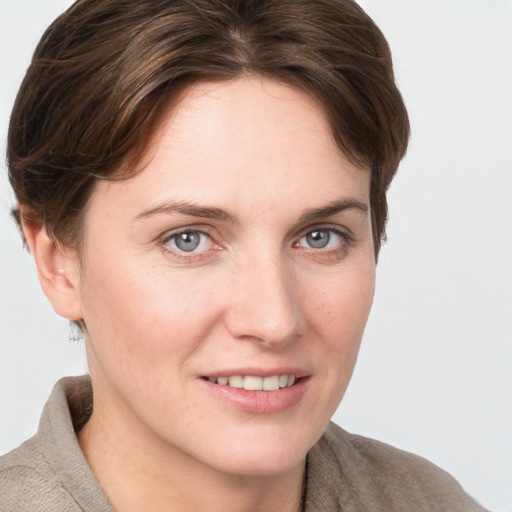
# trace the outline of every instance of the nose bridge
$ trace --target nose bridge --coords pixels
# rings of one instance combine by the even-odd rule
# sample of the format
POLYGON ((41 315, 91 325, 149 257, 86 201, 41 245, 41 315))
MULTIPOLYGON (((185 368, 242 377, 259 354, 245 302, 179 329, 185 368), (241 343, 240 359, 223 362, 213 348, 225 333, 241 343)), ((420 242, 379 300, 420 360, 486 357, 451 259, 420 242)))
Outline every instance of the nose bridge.
POLYGON ((228 328, 233 336, 240 338, 252 339, 271 347, 277 347, 294 340, 299 333, 301 322, 299 299, 299 290, 294 278, 294 271, 291 263, 279 250, 260 250, 245 258, 239 267, 233 283, 233 291, 228 318, 228 328))

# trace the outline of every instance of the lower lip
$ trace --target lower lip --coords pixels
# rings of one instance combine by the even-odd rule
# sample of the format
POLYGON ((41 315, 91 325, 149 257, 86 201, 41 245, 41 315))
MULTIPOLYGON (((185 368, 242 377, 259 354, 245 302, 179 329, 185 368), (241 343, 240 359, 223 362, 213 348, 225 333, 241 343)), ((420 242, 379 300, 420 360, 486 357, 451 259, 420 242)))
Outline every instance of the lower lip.
POLYGON ((221 400, 228 403, 241 411, 257 414, 271 414, 286 410, 298 404, 305 393, 309 377, 305 377, 297 381, 294 385, 274 391, 251 391, 218 384, 212 383, 207 380, 201 379, 202 384, 214 395, 221 400))

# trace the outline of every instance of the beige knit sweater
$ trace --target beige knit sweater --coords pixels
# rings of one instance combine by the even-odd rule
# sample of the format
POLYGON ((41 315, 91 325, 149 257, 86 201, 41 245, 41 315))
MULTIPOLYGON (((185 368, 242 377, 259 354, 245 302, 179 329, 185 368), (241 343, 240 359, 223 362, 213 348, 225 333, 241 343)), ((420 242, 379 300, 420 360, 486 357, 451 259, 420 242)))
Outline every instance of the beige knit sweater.
MULTIPOLYGON (((465 493, 457 482, 448 474, 422 458, 396 449, 373 440, 350 434, 331 423, 321 439, 309 452, 307 462, 305 511, 325 512, 480 512, 485 510, 465 493)), ((88 377, 62 379, 58 382, 44 409, 37 434, 18 448, 0 458, 0 512, 71 512, 75 511, 110 512, 115 511, 94 476, 78 443, 75 433, 87 420, 92 408, 92 391, 88 377)))

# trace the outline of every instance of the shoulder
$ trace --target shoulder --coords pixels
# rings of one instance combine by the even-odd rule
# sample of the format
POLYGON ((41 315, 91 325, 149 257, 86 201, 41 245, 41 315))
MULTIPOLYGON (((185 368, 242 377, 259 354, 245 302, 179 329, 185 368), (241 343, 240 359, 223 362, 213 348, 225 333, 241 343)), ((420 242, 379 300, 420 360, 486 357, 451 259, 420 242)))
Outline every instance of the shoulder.
POLYGON ((70 496, 61 485, 44 457, 38 436, 34 437, 0 458, 0 468, 1 508, 2 512, 20 512, 37 510, 68 511, 80 510, 70 496))
POLYGON ((344 444, 348 444, 354 456, 359 462, 364 463, 365 468, 371 471, 373 477, 386 485, 390 480, 395 483, 415 485, 415 482, 420 483, 422 488, 429 487, 440 488, 438 487, 459 489, 459 485, 453 477, 437 466, 424 458, 409 452, 404 451, 379 441, 346 432, 335 424, 331 424, 324 435, 327 443, 335 453, 339 453, 344 444))
POLYGON ((423 458, 369 438, 348 433, 336 425, 331 423, 315 448, 315 456, 317 468, 329 472, 331 485, 342 485, 351 489, 351 500, 368 503, 373 510, 389 510, 400 511, 413 510, 432 511, 449 510, 453 512, 481 512, 485 510, 468 495, 454 478, 445 471, 423 458))

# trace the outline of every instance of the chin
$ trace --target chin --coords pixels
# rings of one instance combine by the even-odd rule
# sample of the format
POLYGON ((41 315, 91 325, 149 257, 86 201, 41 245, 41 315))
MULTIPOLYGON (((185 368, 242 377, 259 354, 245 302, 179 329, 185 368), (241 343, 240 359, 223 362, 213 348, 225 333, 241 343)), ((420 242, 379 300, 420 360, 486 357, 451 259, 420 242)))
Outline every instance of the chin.
POLYGON ((304 464, 306 458, 307 450, 299 453, 276 453, 270 448, 265 453, 262 449, 256 454, 238 453, 223 459, 221 463, 215 464, 217 470, 223 473, 242 476, 259 476, 263 477, 268 476, 282 475, 290 472, 304 464))
POLYGON ((210 464, 225 473, 252 476, 267 476, 283 474, 291 471, 304 464, 307 453, 321 435, 313 434, 309 432, 300 432, 300 427, 281 429, 260 427, 247 429, 247 432, 238 432, 234 435, 212 440, 213 449, 210 455, 217 460, 211 460, 210 464))

